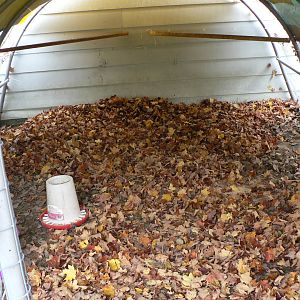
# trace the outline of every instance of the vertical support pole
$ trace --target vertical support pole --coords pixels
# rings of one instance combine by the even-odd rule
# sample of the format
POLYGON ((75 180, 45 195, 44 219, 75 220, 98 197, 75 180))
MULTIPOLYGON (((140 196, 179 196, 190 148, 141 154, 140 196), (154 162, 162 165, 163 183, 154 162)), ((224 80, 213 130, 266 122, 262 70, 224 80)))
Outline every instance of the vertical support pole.
POLYGON ((10 300, 30 300, 30 288, 25 270, 24 261, 24 256, 22 252, 18 236, 16 224, 16 220, 13 209, 10 196, 7 179, 5 171, 2 150, 3 141, 0 141, 0 241, 1 245, 0 250, 0 262, 3 280, 7 299, 10 300))
POLYGON ((11 52, 9 55, 8 64, 7 62, 7 67, 3 83, 1 95, 0 100, 0 119, 1 121, 1 117, 3 110, 6 93, 8 86, 10 71, 10 69, 12 62, 14 54, 14 52, 11 52))

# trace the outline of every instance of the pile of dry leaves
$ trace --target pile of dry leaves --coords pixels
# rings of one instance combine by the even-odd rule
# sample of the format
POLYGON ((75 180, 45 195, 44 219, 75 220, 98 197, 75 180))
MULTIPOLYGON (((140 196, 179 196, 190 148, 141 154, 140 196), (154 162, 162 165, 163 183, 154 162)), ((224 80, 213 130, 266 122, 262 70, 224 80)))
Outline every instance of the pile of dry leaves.
POLYGON ((25 252, 29 275, 35 299, 206 299, 300 299, 300 185, 298 137, 300 130, 298 107, 295 102, 275 100, 244 104, 231 104, 210 99, 196 105, 173 104, 163 99, 126 99, 113 97, 90 105, 60 107, 32 118, 19 127, 1 129, 1 136, 5 143, 4 154, 19 226, 21 241, 25 252), (48 231, 42 228, 37 219, 46 204, 45 181, 49 176, 67 174, 74 177, 80 200, 91 210, 91 217, 85 225, 68 231, 48 231))

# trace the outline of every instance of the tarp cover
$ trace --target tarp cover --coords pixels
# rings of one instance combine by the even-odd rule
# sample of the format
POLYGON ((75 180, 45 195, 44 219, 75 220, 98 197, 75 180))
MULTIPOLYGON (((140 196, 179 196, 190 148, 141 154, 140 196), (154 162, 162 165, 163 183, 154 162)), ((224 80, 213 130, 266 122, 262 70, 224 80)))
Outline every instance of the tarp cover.
POLYGON ((269 2, 282 18, 287 26, 294 35, 299 42, 300 40, 300 0, 270 0, 269 2))
MULTIPOLYGON (((0 0, 0 31, 7 29, 16 21, 25 14, 28 13, 39 5, 43 3, 48 2, 47 0, 0 0)), ((300 0, 271 0, 267 1, 259 0, 264 3, 268 3, 270 7, 276 10, 295 37, 300 42, 300 0)))
POLYGON ((15 23, 18 19, 27 14, 41 4, 47 2, 49 2, 45 0, 0 0, 0 31, 7 29, 13 25, 12 23, 15 23))

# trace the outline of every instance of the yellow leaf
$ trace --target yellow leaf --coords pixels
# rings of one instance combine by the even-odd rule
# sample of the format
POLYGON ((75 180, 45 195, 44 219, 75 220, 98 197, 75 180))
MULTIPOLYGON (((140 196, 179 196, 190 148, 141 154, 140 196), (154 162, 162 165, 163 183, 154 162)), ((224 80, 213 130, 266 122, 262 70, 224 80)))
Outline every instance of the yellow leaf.
POLYGON ((233 219, 232 213, 223 213, 222 215, 221 213, 220 220, 222 222, 226 222, 233 219))
POLYGON ((171 127, 169 128, 168 129, 168 134, 169 136, 173 136, 175 132, 175 129, 171 127))
POLYGON ((48 171, 52 168, 48 165, 47 165, 43 166, 43 168, 41 170, 41 174, 45 174, 49 172, 48 171))
POLYGON ((72 237, 68 235, 67 237, 66 235, 66 240, 69 241, 73 240, 73 237, 72 237))
POLYGON ((89 244, 89 242, 86 238, 86 240, 84 240, 80 242, 79 241, 79 245, 80 249, 86 249, 89 244))
POLYGON ((172 195, 170 194, 163 194, 162 199, 164 202, 170 202, 172 199, 172 195))
POLYGON ((240 275, 248 272, 250 273, 250 269, 248 265, 244 263, 246 262, 243 261, 243 259, 239 259, 236 265, 236 267, 240 275))
POLYGON ((144 121, 144 125, 145 124, 147 128, 151 128, 154 122, 153 121, 149 119, 149 120, 144 121))
POLYGON ((180 160, 176 166, 177 171, 180 173, 181 173, 185 164, 183 160, 180 160))
POLYGON ((212 108, 210 107, 206 107, 208 108, 204 108, 203 111, 206 113, 208 113, 212 111, 212 108))
POLYGON ((98 245, 94 247, 94 250, 98 253, 103 251, 102 247, 98 245))
POLYGON ((183 160, 180 160, 177 165, 177 168, 182 168, 185 164, 183 160))
POLYGON ((100 234, 104 229, 104 225, 102 224, 97 227, 97 230, 100 234))
POLYGON ((119 259, 110 259, 108 262, 108 264, 111 270, 114 271, 118 271, 120 268, 121 267, 121 263, 119 259))
POLYGON ((115 295, 116 294, 115 289, 112 285, 107 285, 103 287, 102 290, 102 291, 105 296, 113 298, 115 295))
POLYGON ((142 294, 143 293, 143 289, 139 288, 135 288, 135 290, 137 293, 142 294))
POLYGON ((159 240, 155 239, 154 239, 151 244, 152 249, 155 249, 156 248, 157 242, 159 240))
POLYGON ((182 284, 187 287, 191 287, 193 281, 195 277, 194 276, 191 272, 187 277, 187 275, 183 275, 182 278, 182 284))
POLYGON ((218 133, 218 138, 220 139, 224 139, 225 136, 224 133, 220 133, 219 135, 218 133))
POLYGON ((233 192, 239 192, 240 191, 238 187, 235 185, 231 185, 231 188, 233 192))
POLYGON ((41 274, 38 270, 34 269, 33 269, 28 273, 30 280, 31 284, 36 287, 40 286, 41 282, 41 274))
POLYGON ((231 251, 224 249, 223 249, 219 252, 218 256, 223 259, 230 257, 232 253, 231 251))
POLYGON ((143 271, 144 276, 145 275, 149 275, 151 270, 150 268, 145 268, 143 271))
POLYGON ((292 198, 288 201, 291 206, 300 206, 300 192, 297 193, 291 197, 292 198))
POLYGON ((201 194, 206 197, 210 195, 210 193, 209 188, 206 188, 201 190, 201 194))
POLYGON ((71 281, 75 279, 76 279, 77 270, 71 265, 68 265, 68 269, 64 269, 62 273, 65 275, 66 275, 64 279, 66 281, 71 281))

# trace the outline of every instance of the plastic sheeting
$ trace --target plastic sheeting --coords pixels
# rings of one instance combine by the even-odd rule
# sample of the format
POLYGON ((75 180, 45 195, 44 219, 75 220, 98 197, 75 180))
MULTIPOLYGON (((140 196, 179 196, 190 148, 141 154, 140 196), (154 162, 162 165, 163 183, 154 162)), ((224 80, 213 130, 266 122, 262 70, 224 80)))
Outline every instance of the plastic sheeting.
POLYGON ((284 21, 286 25, 290 30, 297 40, 300 41, 300 0, 272 0, 268 1, 274 9, 281 17, 284 21))

